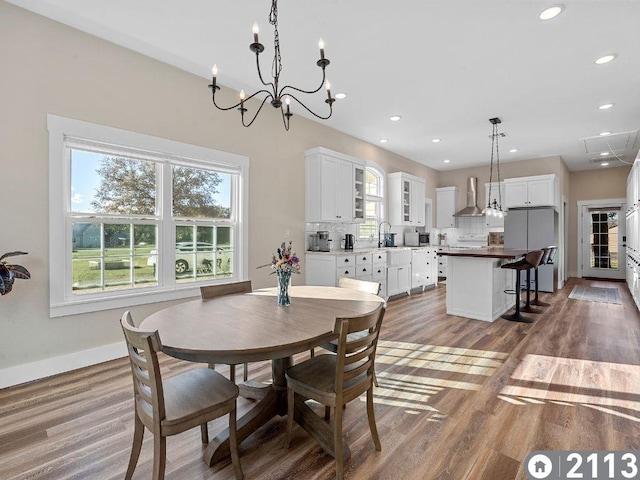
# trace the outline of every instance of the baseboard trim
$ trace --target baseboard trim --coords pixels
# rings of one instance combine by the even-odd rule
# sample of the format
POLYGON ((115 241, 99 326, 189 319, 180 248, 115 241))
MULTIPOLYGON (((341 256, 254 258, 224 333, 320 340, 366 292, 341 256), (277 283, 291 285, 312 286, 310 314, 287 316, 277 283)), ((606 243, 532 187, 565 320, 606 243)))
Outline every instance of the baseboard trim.
POLYGON ((123 357, 127 355, 126 345, 123 341, 61 356, 21 365, 0 370, 0 389, 9 387, 67 372, 88 366, 123 357))

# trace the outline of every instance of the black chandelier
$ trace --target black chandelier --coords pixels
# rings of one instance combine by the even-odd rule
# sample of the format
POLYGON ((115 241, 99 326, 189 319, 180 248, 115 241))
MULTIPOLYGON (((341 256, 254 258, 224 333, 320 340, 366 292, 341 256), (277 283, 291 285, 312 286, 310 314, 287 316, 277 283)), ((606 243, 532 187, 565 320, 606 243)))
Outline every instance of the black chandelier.
POLYGON ((320 58, 316 63, 322 70, 322 80, 319 86, 314 90, 305 90, 288 85, 280 88, 279 85, 282 66, 278 28, 278 19, 277 0, 272 0, 272 4, 268 22, 274 26, 274 56, 272 64, 272 77, 273 81, 269 82, 264 81, 260 67, 259 56, 264 50, 264 46, 258 40, 259 29, 257 23, 253 24, 253 41, 248 48, 256 54, 256 64, 259 78, 263 85, 271 88, 258 90, 247 98, 243 89, 240 93, 240 102, 229 107, 221 107, 216 102, 216 92, 221 88, 215 84, 218 71, 217 65, 213 65, 212 72, 212 84, 208 85, 212 92, 212 98, 214 106, 224 111, 236 108, 241 113, 242 126, 249 127, 254 122, 265 103, 269 100, 273 108, 280 109, 285 128, 288 132, 290 119, 293 115, 290 111, 291 98, 317 118, 325 120, 332 116, 332 105, 336 99, 331 97, 330 84, 326 78, 325 69, 331 62, 324 56, 324 42, 320 38, 318 45, 320 52, 320 58), (326 102, 329 107, 329 113, 325 116, 318 115, 309 108, 291 92, 293 91, 308 94, 317 93, 325 85, 327 93, 326 102), (261 104, 249 122, 245 122, 245 112, 248 112, 244 102, 262 94, 265 94, 261 104))
POLYGON ((488 204, 487 207, 481 212, 487 216, 494 216, 500 218, 507 216, 507 212, 502 208, 502 204, 500 182, 499 145, 499 137, 505 135, 498 132, 498 125, 502 121, 497 117, 488 119, 493 126, 493 128, 491 139, 492 139, 492 146, 490 164, 490 172, 488 204), (492 196, 494 157, 494 151, 495 153, 495 161, 497 173, 498 193, 498 199, 491 200, 492 196))

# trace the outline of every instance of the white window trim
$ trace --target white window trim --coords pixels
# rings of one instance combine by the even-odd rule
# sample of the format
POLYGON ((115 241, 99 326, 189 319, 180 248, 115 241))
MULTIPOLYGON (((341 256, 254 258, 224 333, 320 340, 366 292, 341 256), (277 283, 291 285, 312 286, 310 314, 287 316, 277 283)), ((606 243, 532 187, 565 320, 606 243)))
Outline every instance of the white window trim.
POLYGON ((238 243, 234 248, 238 257, 237 271, 240 279, 248 279, 248 224, 249 158, 244 156, 138 133, 48 114, 47 125, 49 132, 49 256, 50 318, 120 308, 198 296, 200 284, 177 284, 151 291, 144 289, 106 294, 100 298, 70 298, 65 296, 65 286, 70 277, 69 258, 71 241, 68 237, 68 230, 65 226, 66 199, 70 190, 70 164, 65 159, 65 138, 69 137, 155 152, 159 152, 159 156, 165 155, 193 159, 205 165, 225 165, 239 172, 238 191, 239 207, 237 213, 238 243))
MULTIPOLYGON (((374 198, 378 201, 380 210, 377 225, 381 222, 385 220, 385 211, 386 189, 386 174, 384 169, 380 165, 367 159, 365 169, 365 180, 366 178, 366 170, 371 169, 376 170, 379 175, 379 183, 380 195, 369 195, 365 193, 365 222, 366 220, 366 202, 368 198, 374 198)), ((358 228, 358 240, 366 240, 367 237, 361 237, 359 225, 358 228)))

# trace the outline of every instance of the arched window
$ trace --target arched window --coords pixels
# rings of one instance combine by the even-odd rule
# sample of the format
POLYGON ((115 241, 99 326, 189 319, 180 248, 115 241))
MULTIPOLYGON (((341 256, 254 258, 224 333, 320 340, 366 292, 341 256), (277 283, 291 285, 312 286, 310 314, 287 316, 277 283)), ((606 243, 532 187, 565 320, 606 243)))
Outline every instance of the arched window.
POLYGON ((365 222, 359 225, 359 239, 364 240, 371 240, 376 238, 379 223, 383 220, 384 188, 384 173, 379 169, 369 165, 366 169, 365 182, 365 222))

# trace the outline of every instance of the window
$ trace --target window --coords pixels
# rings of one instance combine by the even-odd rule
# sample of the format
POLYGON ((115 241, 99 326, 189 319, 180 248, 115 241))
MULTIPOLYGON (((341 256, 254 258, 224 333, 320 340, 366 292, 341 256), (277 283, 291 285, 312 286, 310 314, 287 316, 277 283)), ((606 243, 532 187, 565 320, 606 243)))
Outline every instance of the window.
POLYGON ((201 282, 213 283, 246 278, 246 186, 248 159, 240 156, 50 115, 48 119, 50 134, 50 251, 51 317, 127 306, 198 295, 201 282))
POLYGON ((372 167, 367 167, 365 177, 365 222, 359 225, 359 238, 365 240, 369 240, 376 237, 379 223, 383 220, 384 182, 383 183, 384 174, 378 168, 372 167))

